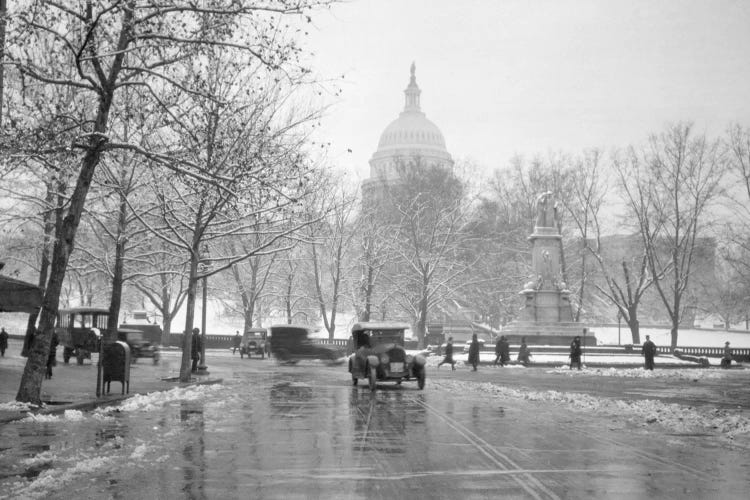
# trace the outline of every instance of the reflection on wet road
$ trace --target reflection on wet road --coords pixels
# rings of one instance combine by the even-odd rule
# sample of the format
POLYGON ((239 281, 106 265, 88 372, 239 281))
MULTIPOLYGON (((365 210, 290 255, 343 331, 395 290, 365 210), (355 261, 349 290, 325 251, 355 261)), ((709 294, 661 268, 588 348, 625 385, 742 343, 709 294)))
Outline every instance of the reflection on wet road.
POLYGON ((380 499, 417 498, 660 498, 741 496, 747 486, 748 458, 717 446, 704 436, 670 436, 646 432, 593 415, 583 416, 522 399, 510 401, 444 391, 437 381, 421 392, 412 385, 380 384, 373 394, 365 386, 352 387, 344 368, 312 364, 282 367, 267 361, 242 362, 228 357, 223 373, 224 383, 124 406, 121 411, 102 411, 39 422, 25 421, 0 427, 0 497, 68 498, 73 491, 82 498, 376 498, 380 499))

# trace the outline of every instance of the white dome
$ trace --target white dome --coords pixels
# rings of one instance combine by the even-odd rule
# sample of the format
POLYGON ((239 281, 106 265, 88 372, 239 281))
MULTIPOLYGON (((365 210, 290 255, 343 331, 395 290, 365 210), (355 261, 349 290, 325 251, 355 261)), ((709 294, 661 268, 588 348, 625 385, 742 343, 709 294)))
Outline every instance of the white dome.
POLYGON ((409 158, 420 158, 431 164, 447 164, 452 165, 453 161, 446 148, 444 137, 439 128, 425 116, 420 107, 420 96, 421 92, 416 82, 415 73, 415 65, 412 63, 410 83, 405 91, 405 106, 398 118, 389 124, 381 134, 377 149, 370 160, 371 174, 371 180, 378 179, 395 179, 399 176, 393 165, 409 158))
POLYGON ((400 114, 399 118, 390 123, 381 135, 378 145, 377 152, 398 149, 436 149, 440 151, 447 152, 444 138, 439 128, 420 111, 405 111, 400 114))

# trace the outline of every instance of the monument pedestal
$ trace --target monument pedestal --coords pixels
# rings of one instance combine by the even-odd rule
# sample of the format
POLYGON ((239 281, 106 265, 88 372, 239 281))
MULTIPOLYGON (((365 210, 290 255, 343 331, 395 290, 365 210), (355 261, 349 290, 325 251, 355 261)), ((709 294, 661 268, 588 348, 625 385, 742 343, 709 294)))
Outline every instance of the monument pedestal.
POLYGON ((567 345, 578 335, 586 345, 596 345, 596 338, 587 335, 584 340, 584 325, 573 321, 573 317, 569 291, 562 277, 562 238, 557 227, 557 206, 552 197, 552 193, 541 194, 537 201, 537 218, 533 233, 528 238, 532 247, 532 267, 535 273, 520 293, 524 298, 523 305, 518 320, 505 327, 502 332, 510 342, 520 342, 521 337, 526 337, 527 344, 546 345, 567 345))

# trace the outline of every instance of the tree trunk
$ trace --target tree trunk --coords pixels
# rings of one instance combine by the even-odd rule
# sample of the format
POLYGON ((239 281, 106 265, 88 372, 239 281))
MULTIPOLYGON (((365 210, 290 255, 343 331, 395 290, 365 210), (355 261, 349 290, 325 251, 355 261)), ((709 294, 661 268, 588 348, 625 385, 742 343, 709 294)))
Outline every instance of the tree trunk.
MULTIPOLYGON (((46 368, 51 338, 54 331, 59 299, 70 255, 74 248, 74 241, 93 175, 101 157, 104 140, 93 136, 90 145, 84 157, 75 189, 70 200, 68 212, 62 223, 62 237, 55 242, 49 282, 43 300, 38 330, 34 338, 16 397, 17 401, 41 405, 41 387, 46 368)), ((101 122, 106 123, 106 115, 103 119, 101 114, 109 111, 109 103, 100 103, 100 114, 97 124, 103 134, 105 127, 101 127, 101 122)))
POLYGON ((127 205, 126 198, 124 193, 120 193, 120 201, 118 221, 118 226, 116 235, 115 254, 115 262, 112 283, 112 292, 110 304, 106 336, 104 339, 111 341, 117 340, 117 334, 119 314, 121 305, 122 290, 124 279, 124 261, 125 257, 127 240, 125 235, 127 222, 127 205))
MULTIPOLYGON (((191 269, 188 287, 186 306, 186 318, 182 346, 182 353, 180 373, 180 382, 189 382, 191 377, 191 361, 192 332, 194 320, 196 296, 197 279, 196 278, 197 262, 191 262, 191 269)), ((193 257, 192 261, 196 261, 193 257)))

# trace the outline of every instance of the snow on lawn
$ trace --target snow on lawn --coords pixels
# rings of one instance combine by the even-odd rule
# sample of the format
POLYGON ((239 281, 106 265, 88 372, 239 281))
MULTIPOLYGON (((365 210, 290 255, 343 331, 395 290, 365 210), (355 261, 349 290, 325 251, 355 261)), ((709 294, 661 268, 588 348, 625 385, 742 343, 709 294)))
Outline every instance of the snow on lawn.
POLYGON ((642 368, 631 368, 627 369, 621 368, 585 368, 579 371, 575 369, 571 370, 568 366, 559 366, 561 367, 545 371, 549 373, 559 374, 567 376, 600 376, 630 378, 645 378, 668 379, 689 380, 718 379, 725 378, 729 372, 725 370, 699 369, 686 370, 682 369, 666 369, 646 370, 642 368))
POLYGON ((628 401, 596 397, 586 394, 561 392, 552 390, 544 391, 533 391, 506 387, 487 382, 478 383, 449 380, 433 380, 430 385, 456 394, 477 393, 489 394, 494 397, 548 403, 562 406, 574 411, 625 418, 639 425, 659 424, 676 433, 717 433, 721 436, 731 440, 739 436, 750 438, 750 418, 732 410, 688 407, 676 404, 668 404, 653 400, 638 400, 628 401))

